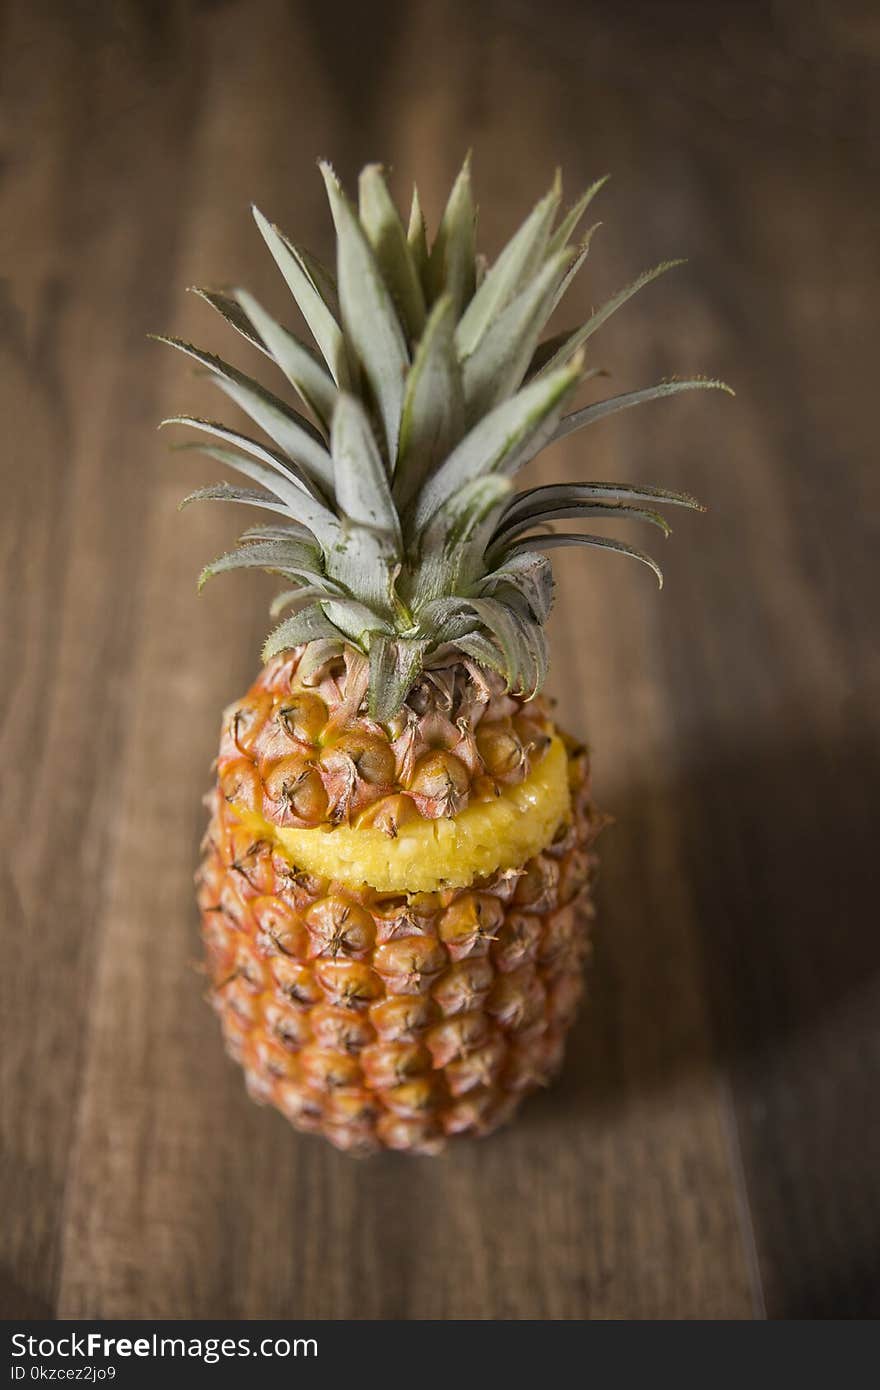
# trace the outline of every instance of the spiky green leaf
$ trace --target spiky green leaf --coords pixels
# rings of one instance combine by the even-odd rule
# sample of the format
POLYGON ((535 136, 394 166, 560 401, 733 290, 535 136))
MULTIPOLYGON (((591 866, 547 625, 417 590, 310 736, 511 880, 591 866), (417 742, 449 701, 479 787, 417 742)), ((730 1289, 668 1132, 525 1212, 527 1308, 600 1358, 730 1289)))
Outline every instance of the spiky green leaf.
POLYGON ((556 428, 562 408, 580 380, 582 364, 576 359, 559 371, 528 385, 496 408, 469 432, 438 471, 429 478, 419 495, 413 518, 415 531, 420 532, 444 501, 472 478, 497 471, 510 475, 530 456, 529 450, 537 451, 556 428))
POLYGON ((308 528, 300 524, 291 522, 287 524, 273 524, 257 525, 247 528, 239 538, 242 543, 252 540, 294 540, 309 544, 313 542, 314 538, 308 528))
POLYGON ((488 559, 500 547, 504 547, 511 541, 533 526, 566 519, 600 518, 604 520, 641 520, 656 526, 667 538, 671 529, 661 514, 655 511, 633 507, 621 502, 586 501, 573 498, 570 502, 543 503, 524 513, 515 521, 503 520, 492 538, 488 559))
POLYGON ((377 634, 371 638, 369 652, 370 673, 369 688, 369 710, 372 718, 380 722, 390 719, 399 709, 416 680, 421 669, 426 642, 377 634))
POLYGON ((225 482, 219 482, 196 490, 184 497, 178 505, 178 510, 182 510, 193 503, 203 501, 222 501, 257 507, 266 510, 287 514, 287 507, 276 496, 264 489, 258 488, 252 489, 238 487, 225 482))
POLYGON ((424 295, 428 279, 429 257, 426 228, 417 187, 414 184, 407 233, 407 241, 424 295))
POLYGON ((559 204, 561 188, 558 174, 554 186, 536 206, 487 271, 481 284, 471 300, 456 329, 455 340, 459 356, 466 357, 473 352, 491 323, 521 290, 537 270, 542 262, 554 216, 559 204))
POLYGON ((589 229, 579 245, 572 261, 559 283, 553 297, 551 312, 556 308, 570 287, 572 282, 580 270, 589 255, 593 236, 602 224, 596 222, 589 229))
POLYGON ((444 590, 456 592, 461 574, 466 570, 469 574, 470 547, 473 536, 489 518, 489 528, 492 529, 512 488, 512 482, 503 475, 492 474, 471 480, 444 502, 427 525, 422 540, 411 604, 417 609, 439 596, 444 590))
POLYGON ((570 263, 571 252, 566 250, 549 260, 533 279, 492 323, 480 340, 475 350, 462 364, 467 419, 472 424, 487 414, 493 407, 510 396, 522 382, 549 312, 556 286, 570 263))
POLYGON ((505 557, 522 551, 544 550, 559 547, 581 545, 610 550, 635 558, 649 567, 657 577, 659 586, 663 584, 662 572, 656 562, 647 554, 622 542, 608 538, 577 533, 548 533, 517 538, 506 548, 505 557))
POLYGON ((371 635, 379 632, 389 633, 393 630, 387 618, 371 609, 368 605, 349 597, 339 599, 331 598, 324 602, 322 606, 326 615, 343 634, 362 650, 365 650, 371 635))
POLYGON ((617 310, 643 288, 670 270, 684 263, 681 259, 664 262, 644 272, 630 284, 615 294, 593 313, 586 323, 574 332, 542 369, 548 371, 563 364, 572 355, 580 349, 617 310))
POLYGON ((325 598, 327 593, 326 586, 322 584, 304 584, 299 587, 283 591, 275 596, 269 606, 270 617, 274 619, 287 609, 295 606, 298 612, 304 607, 325 598))
POLYGON ((344 329, 372 389, 384 426, 389 460, 396 459, 399 428, 409 356, 405 338, 392 300, 381 274, 371 247, 354 211, 329 165, 321 164, 337 235, 339 292, 344 329))
POLYGON ((397 308, 399 316, 411 339, 417 339, 424 328, 426 314, 424 296, 417 267, 397 210, 391 198, 380 165, 375 164, 364 167, 359 180, 359 217, 373 249, 378 266, 397 308))
POLYGON ((252 345, 266 355, 271 357, 269 350, 254 326, 233 296, 225 291, 215 290, 193 286, 191 291, 208 304, 232 327, 252 345))
POLYGON ((605 175, 594 182, 574 204, 561 220, 550 240, 547 253, 552 254, 560 250, 570 242, 584 214, 597 194, 609 180, 609 176, 605 175))
POLYGON ((244 289, 238 289, 235 298, 246 319, 257 332, 269 354, 318 420, 325 432, 328 431, 337 396, 337 389, 332 378, 308 348, 264 310, 258 301, 244 289))
MULTIPOLYGON (((317 498, 318 492, 311 480, 293 460, 263 444, 225 426, 221 423, 187 415, 178 415, 162 420, 160 428, 176 424, 180 424, 192 427, 207 435, 219 438, 239 450, 265 463, 268 467, 317 498)), ((176 451, 190 449, 206 451, 207 446, 188 442, 172 446, 176 451)), ((222 461, 230 461, 222 455, 212 452, 211 457, 221 457, 222 461)))
POLYGON ((590 424, 625 409, 653 400, 668 397, 685 391, 699 389, 711 389, 720 390, 730 395, 735 394, 727 384, 715 379, 694 378, 696 379, 667 381, 651 387, 623 394, 586 407, 563 418, 553 434, 551 442, 555 442, 590 424))
POLYGON ((258 383, 213 354, 203 351, 180 339, 156 335, 157 340, 173 347, 194 359, 207 369, 213 382, 262 428, 284 453, 291 457, 322 488, 332 494, 332 464, 320 435, 305 419, 258 383))
POLYGON ((477 592, 482 596, 503 598, 505 592, 511 590, 517 593, 527 606, 532 617, 539 625, 546 622, 552 607, 554 588, 552 569, 548 558, 540 553, 526 551, 513 555, 483 577, 478 583, 477 592))
POLYGON ((464 396, 460 369, 454 343, 454 308, 451 296, 444 295, 434 306, 419 345, 407 381, 402 414, 398 461, 394 483, 395 501, 402 514, 427 478, 434 472, 460 441, 464 433, 464 396))
POLYGON ((181 449, 193 449, 224 464, 261 485, 263 489, 273 494, 282 503, 289 517, 307 527, 325 548, 335 544, 340 534, 339 524, 333 513, 317 498, 293 482, 289 477, 231 449, 203 444, 177 446, 181 449))
POLYGON ((479 620, 474 611, 469 597, 451 595, 434 599, 424 605, 418 616, 418 631, 423 638, 439 645, 457 641, 463 635, 479 629, 479 620))
POLYGON ((484 633, 478 631, 467 634, 455 639, 455 648, 459 651, 472 658, 477 663, 506 677, 505 662, 503 654, 497 642, 484 633))
POLYGON ((254 206, 251 211, 267 246, 288 286, 338 386, 345 387, 349 381, 347 356, 342 331, 302 253, 254 206))
MULTIPOLYGON (((200 591, 209 579, 219 574, 239 569, 258 568, 280 574, 290 579, 295 578, 321 586, 326 586, 327 580, 322 571, 318 548, 289 543, 267 542, 255 542, 221 555, 204 567, 199 577, 198 586, 200 591)), ((327 587, 322 587, 322 593, 326 595, 327 587)))
POLYGON ((545 485, 525 490, 515 495, 504 510, 503 524, 516 521, 544 504, 553 505, 575 500, 603 500, 630 503, 645 501, 680 506, 699 511, 705 510, 701 503, 689 494, 651 486, 620 483, 588 482, 545 485))
POLYGON ((389 554, 399 555, 401 544, 399 519, 392 500, 387 474, 364 408, 356 398, 346 393, 340 393, 332 421, 331 448, 335 470, 337 503, 345 517, 356 526, 375 533, 386 539, 389 554))
POLYGON ((469 153, 451 191, 429 258, 428 275, 432 301, 447 293, 451 296, 459 316, 475 292, 475 213, 472 195, 470 172, 470 155, 469 153))
POLYGON ((521 691, 534 684, 535 666, 535 656, 523 624, 517 620, 517 616, 509 606, 491 598, 470 598, 470 605, 481 624, 497 641, 503 653, 507 682, 512 690, 521 691))
POLYGON ((325 638, 340 640, 342 636, 339 630, 327 617, 320 604, 316 603, 285 620, 270 633, 263 647, 262 658, 265 663, 284 650, 325 638))

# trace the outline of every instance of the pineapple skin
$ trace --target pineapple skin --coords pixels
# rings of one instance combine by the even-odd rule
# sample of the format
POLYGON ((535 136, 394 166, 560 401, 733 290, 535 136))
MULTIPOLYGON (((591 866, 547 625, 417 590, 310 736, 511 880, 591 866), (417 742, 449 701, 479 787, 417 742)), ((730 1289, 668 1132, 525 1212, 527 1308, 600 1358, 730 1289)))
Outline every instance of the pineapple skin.
MULTIPOLYGON (((527 1094, 550 1081, 561 1065, 565 1038, 582 995, 595 859, 593 845, 603 820, 590 799, 587 751, 564 736, 568 758, 572 816, 547 848, 517 869, 498 872, 469 886, 426 893, 382 892, 300 873, 277 841, 257 834, 236 809, 220 757, 217 782, 208 797, 210 817, 197 884, 211 1003, 219 1016, 227 1051, 242 1066, 251 1097, 278 1108, 298 1130, 322 1134, 339 1149, 363 1155, 382 1148, 421 1154, 436 1154, 453 1135, 484 1136, 509 1119, 527 1094)), ((237 711, 263 699, 267 685, 265 672, 237 711)), ((289 689, 289 672, 276 665, 267 684, 289 689)))

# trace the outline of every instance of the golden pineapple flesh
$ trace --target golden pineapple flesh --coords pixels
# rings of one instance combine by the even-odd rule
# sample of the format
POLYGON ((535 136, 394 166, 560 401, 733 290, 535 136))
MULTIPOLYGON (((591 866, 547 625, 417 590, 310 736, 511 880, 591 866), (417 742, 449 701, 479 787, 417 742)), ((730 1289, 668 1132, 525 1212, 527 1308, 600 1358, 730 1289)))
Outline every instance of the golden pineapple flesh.
POLYGON ((574 235, 602 179, 562 214, 559 177, 491 264, 477 254, 469 162, 464 162, 431 243, 416 190, 405 227, 378 164, 362 170, 355 207, 328 165, 321 165, 336 235, 335 271, 295 244, 254 209, 256 223, 318 350, 299 339, 245 290, 196 292, 285 378, 303 411, 222 359, 176 338, 162 339, 191 358, 257 427, 258 438, 220 422, 182 414, 165 421, 197 430, 199 450, 246 480, 247 486, 218 482, 184 499, 235 502, 269 515, 200 576, 256 567, 283 577, 259 679, 224 719, 198 891, 214 1006, 253 1095, 344 1149, 435 1152, 450 1135, 488 1133, 555 1072, 582 985, 597 815, 589 798, 587 753, 556 727, 541 691, 550 661, 544 627, 554 598, 548 549, 576 544, 630 555, 661 575, 653 558, 615 538, 554 528, 558 521, 636 520, 669 531, 658 504, 700 509, 688 494, 617 482, 554 483, 515 491, 514 476, 548 444, 640 402, 722 384, 701 378, 668 381, 565 412, 589 376, 584 350, 591 336, 628 298, 676 263, 664 262, 609 299, 573 332, 541 340, 547 322, 588 254, 591 232, 578 244, 574 235))

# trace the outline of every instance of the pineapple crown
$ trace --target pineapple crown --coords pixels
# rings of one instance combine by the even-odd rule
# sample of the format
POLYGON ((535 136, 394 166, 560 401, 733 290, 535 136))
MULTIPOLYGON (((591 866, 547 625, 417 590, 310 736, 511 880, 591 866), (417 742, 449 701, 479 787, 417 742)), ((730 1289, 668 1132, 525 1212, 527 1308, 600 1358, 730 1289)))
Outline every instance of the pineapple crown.
POLYGON ((514 475, 545 446, 630 405, 696 388, 730 388, 704 378, 668 381, 564 413, 579 385, 598 371, 585 365, 585 345, 600 326, 635 293, 678 262, 662 262, 608 300, 577 330, 540 342, 543 329, 588 253, 594 227, 575 245, 580 220, 605 180, 596 181, 557 222, 562 193, 559 175, 490 267, 476 250, 469 157, 455 181, 431 247, 416 189, 406 230, 377 164, 360 173, 358 208, 349 201, 329 164, 321 163, 337 238, 335 275, 253 209, 257 225, 320 351, 320 356, 279 323, 247 291, 195 291, 282 371, 308 413, 308 418, 228 363, 177 338, 159 338, 195 359, 271 441, 271 445, 213 421, 182 415, 163 422, 190 425, 212 439, 177 446, 199 449, 256 485, 214 484, 183 499, 237 502, 277 514, 277 521, 246 530, 236 548, 204 567, 199 582, 227 570, 258 567, 283 576, 289 586, 272 604, 273 617, 289 612, 268 636, 263 657, 308 643, 303 662, 315 667, 352 646, 369 657, 369 712, 380 721, 395 714, 424 666, 441 666, 465 658, 499 673, 510 690, 529 698, 542 686, 548 665, 544 625, 552 603, 552 571, 544 550, 574 544, 610 549, 643 561, 663 583, 659 566, 641 550, 604 536, 548 529, 550 521, 629 517, 670 530, 654 507, 660 502, 701 509, 693 497, 659 488, 600 482, 561 483, 515 491, 514 475))

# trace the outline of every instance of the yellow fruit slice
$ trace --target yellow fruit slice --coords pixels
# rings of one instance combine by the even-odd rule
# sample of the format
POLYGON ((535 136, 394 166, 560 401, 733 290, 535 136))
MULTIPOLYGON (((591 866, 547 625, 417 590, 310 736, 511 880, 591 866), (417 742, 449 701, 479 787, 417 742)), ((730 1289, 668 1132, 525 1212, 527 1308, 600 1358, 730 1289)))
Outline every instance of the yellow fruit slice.
POLYGON ((241 821, 263 838, 273 838, 299 870, 355 887, 367 884, 382 892, 429 892, 448 887, 459 888, 504 869, 519 867, 546 847, 570 813, 567 755, 561 739, 557 735, 523 782, 506 790, 492 803, 471 804, 455 818, 413 821, 402 825, 395 839, 376 828, 278 828, 246 808, 234 806, 241 821))

